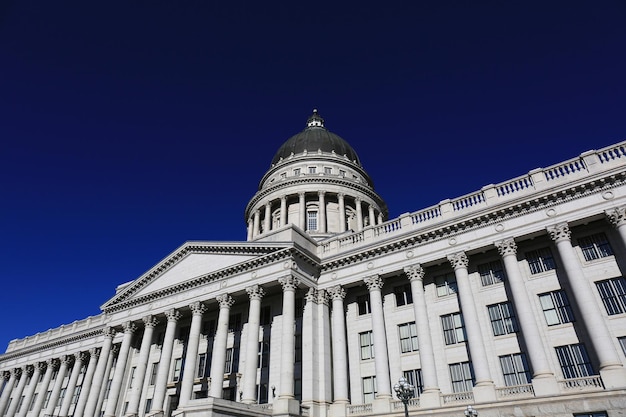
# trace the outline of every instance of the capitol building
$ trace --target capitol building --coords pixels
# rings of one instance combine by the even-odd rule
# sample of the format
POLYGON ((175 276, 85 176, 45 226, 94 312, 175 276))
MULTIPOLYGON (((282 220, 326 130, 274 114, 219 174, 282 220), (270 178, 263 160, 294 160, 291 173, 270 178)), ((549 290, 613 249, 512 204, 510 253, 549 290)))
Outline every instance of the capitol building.
POLYGON ((475 409, 480 417, 626 417, 626 278, 626 153, 626 142, 582 154, 498 184, 487 185, 472 193, 392 218, 357 153, 346 140, 327 129, 323 118, 315 110, 301 131, 282 143, 245 210, 246 242, 188 241, 133 281, 119 285, 97 315, 21 339, 12 340, 0 358, 0 417, 104 417, 307 416, 312 417, 405 416, 462 417, 475 409), (395 390, 401 378, 414 387, 409 399, 400 400, 395 390))

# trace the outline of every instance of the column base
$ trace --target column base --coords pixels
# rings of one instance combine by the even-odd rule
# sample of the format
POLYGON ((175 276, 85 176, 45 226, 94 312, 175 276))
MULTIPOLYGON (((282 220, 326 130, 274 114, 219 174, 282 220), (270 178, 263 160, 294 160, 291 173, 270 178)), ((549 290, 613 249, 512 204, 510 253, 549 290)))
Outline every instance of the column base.
POLYGON ((437 408, 441 406, 441 393, 439 389, 429 389, 422 392, 419 397, 419 405, 420 409, 425 408, 437 408))
POLYGON ((300 416, 300 402, 293 398, 282 398, 278 397, 273 401, 272 410, 272 416, 300 416))
POLYGON ((383 414, 390 413, 391 411, 391 404, 392 398, 390 397, 385 397, 381 398, 377 398, 373 401, 372 406, 372 410, 373 414, 383 414))
POLYGON ((620 365, 612 367, 606 367, 600 371, 600 375, 605 388, 608 389, 622 389, 626 388, 626 368, 620 365))
POLYGON ((550 396, 558 394, 560 392, 558 383, 554 375, 551 374, 533 378, 531 382, 532 384, 535 396, 550 396))
POLYGON ((484 382, 480 383, 473 387, 473 394, 475 403, 480 403, 491 402, 496 401, 496 396, 495 385, 490 381, 488 382, 484 382))

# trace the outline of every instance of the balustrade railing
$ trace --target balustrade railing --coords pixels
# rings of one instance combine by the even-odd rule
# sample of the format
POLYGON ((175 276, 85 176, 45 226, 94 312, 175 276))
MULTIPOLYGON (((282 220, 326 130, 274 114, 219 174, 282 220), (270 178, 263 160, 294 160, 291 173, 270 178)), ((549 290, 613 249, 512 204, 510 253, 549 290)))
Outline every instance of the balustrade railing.
POLYGON ((498 398, 523 397, 530 397, 534 396, 534 390, 532 384, 525 384, 521 385, 502 387, 496 388, 496 393, 498 398))
POLYGON ((586 167, 584 161, 581 159, 575 159, 549 168, 544 170, 544 174, 547 181, 551 181, 561 177, 563 177, 582 171, 586 171, 586 167))
POLYGON ((485 203, 485 198, 482 191, 475 193, 455 199, 451 201, 452 206, 455 211, 460 211, 470 207, 485 203))
POLYGON ((509 195, 524 190, 529 189, 534 187, 531 176, 525 176, 523 177, 514 179, 508 182, 503 183, 495 187, 498 196, 500 197, 509 195))
MULTIPOLYGON (((419 408, 420 404, 419 402, 419 398, 412 398, 408 400, 407 407, 410 409, 414 409, 419 408)), ((402 401, 398 400, 392 402, 392 411, 404 410, 404 405, 402 401)))
POLYGON ((445 394, 441 396, 444 404, 462 403, 466 403, 473 402, 474 397, 472 390, 467 392, 461 392, 450 394, 445 394))
POLYGON ((626 145, 621 144, 614 147, 606 148, 602 150, 597 152, 598 157, 601 163, 605 163, 610 162, 616 159, 622 158, 626 158, 626 145))
POLYGON ((561 389, 565 391, 578 390, 588 390, 605 389, 601 378, 598 374, 594 376, 566 379, 559 382, 561 389))
POLYGON ((373 410, 372 403, 367 403, 369 404, 348 405, 347 408, 347 414, 350 415, 357 415, 371 413, 373 410))

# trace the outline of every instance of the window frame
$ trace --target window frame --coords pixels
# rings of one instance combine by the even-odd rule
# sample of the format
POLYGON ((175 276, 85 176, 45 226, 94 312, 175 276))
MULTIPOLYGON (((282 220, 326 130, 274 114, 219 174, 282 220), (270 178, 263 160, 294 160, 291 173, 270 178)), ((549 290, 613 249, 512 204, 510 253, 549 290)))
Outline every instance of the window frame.
POLYGON ((394 286, 394 293, 397 307, 405 306, 413 303, 411 288, 411 284, 402 284, 404 285, 394 286))
POLYGON ((372 329, 367 331, 358 333, 359 338, 360 354, 360 361, 374 359, 375 356, 373 334, 372 329))
POLYGON ((532 376, 531 375, 528 361, 524 353, 512 353, 514 354, 502 355, 498 357, 504 380, 506 386, 511 386, 526 385, 531 383, 532 376))
POLYGON ((552 291, 546 293, 538 294, 540 305, 544 314, 544 317, 548 326, 551 326, 576 322, 572 308, 565 291, 561 289, 552 291))
POLYGON ((453 313, 445 314, 440 316, 443 332, 445 346, 461 343, 467 341, 462 314, 458 311, 453 313))
POLYGON ((614 254, 611 246, 605 233, 601 232, 578 238, 578 245, 583 255, 584 259, 588 262, 611 256, 614 254))
POLYGON ((517 333, 519 330, 514 309, 511 302, 507 301, 490 305, 487 306, 489 318, 491 323, 492 331, 494 336, 500 336, 517 333))
POLYGON ((434 277, 435 288, 436 290, 436 295, 439 297, 443 297, 456 294, 458 292, 458 288, 455 274, 452 272, 449 273, 441 274, 434 277))
POLYGON ((531 275, 534 275, 553 270, 556 270, 556 263, 554 257, 550 248, 546 246, 538 249, 532 250, 525 252, 525 258, 529 268, 531 275))
POLYGON ((561 371, 565 379, 572 379, 584 377, 594 376, 595 374, 591 361, 584 344, 578 343, 579 344, 574 344, 559 346, 555 346, 555 352, 560 365, 561 371))
POLYGON ((415 322, 408 322, 397 325, 398 329, 400 347, 401 353, 408 353, 415 352, 419 351, 419 344, 415 322))
POLYGON ((477 271, 481 279, 481 283, 483 287, 494 285, 502 283, 506 280, 506 273, 503 266, 502 262, 499 260, 492 261, 477 265, 477 271))
POLYGON ((467 392, 471 392, 473 388, 474 384, 474 375, 473 370, 469 361, 448 364, 449 369, 451 386, 454 393, 467 392), (458 376, 459 378, 454 377, 458 376))
POLYGON ((606 311, 609 316, 626 313, 626 278, 622 277, 617 277, 595 282, 599 295, 604 305, 606 311))

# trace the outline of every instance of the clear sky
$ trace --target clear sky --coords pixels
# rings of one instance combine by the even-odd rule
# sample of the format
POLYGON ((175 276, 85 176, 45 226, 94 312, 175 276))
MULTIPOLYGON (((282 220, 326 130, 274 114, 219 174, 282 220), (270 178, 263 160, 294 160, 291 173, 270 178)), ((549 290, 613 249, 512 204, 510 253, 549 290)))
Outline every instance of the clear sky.
POLYGON ((622 1, 358 1, 346 2, 166 0, 49 1, 3 0, 0 9, 0 352, 10 341, 96 314, 118 284, 133 280, 188 240, 246 240, 244 210, 281 143, 303 129, 312 108, 318 108, 328 127, 355 147, 379 194, 387 201, 391 218, 478 190, 486 184, 501 182, 626 139, 626 3, 622 1))

